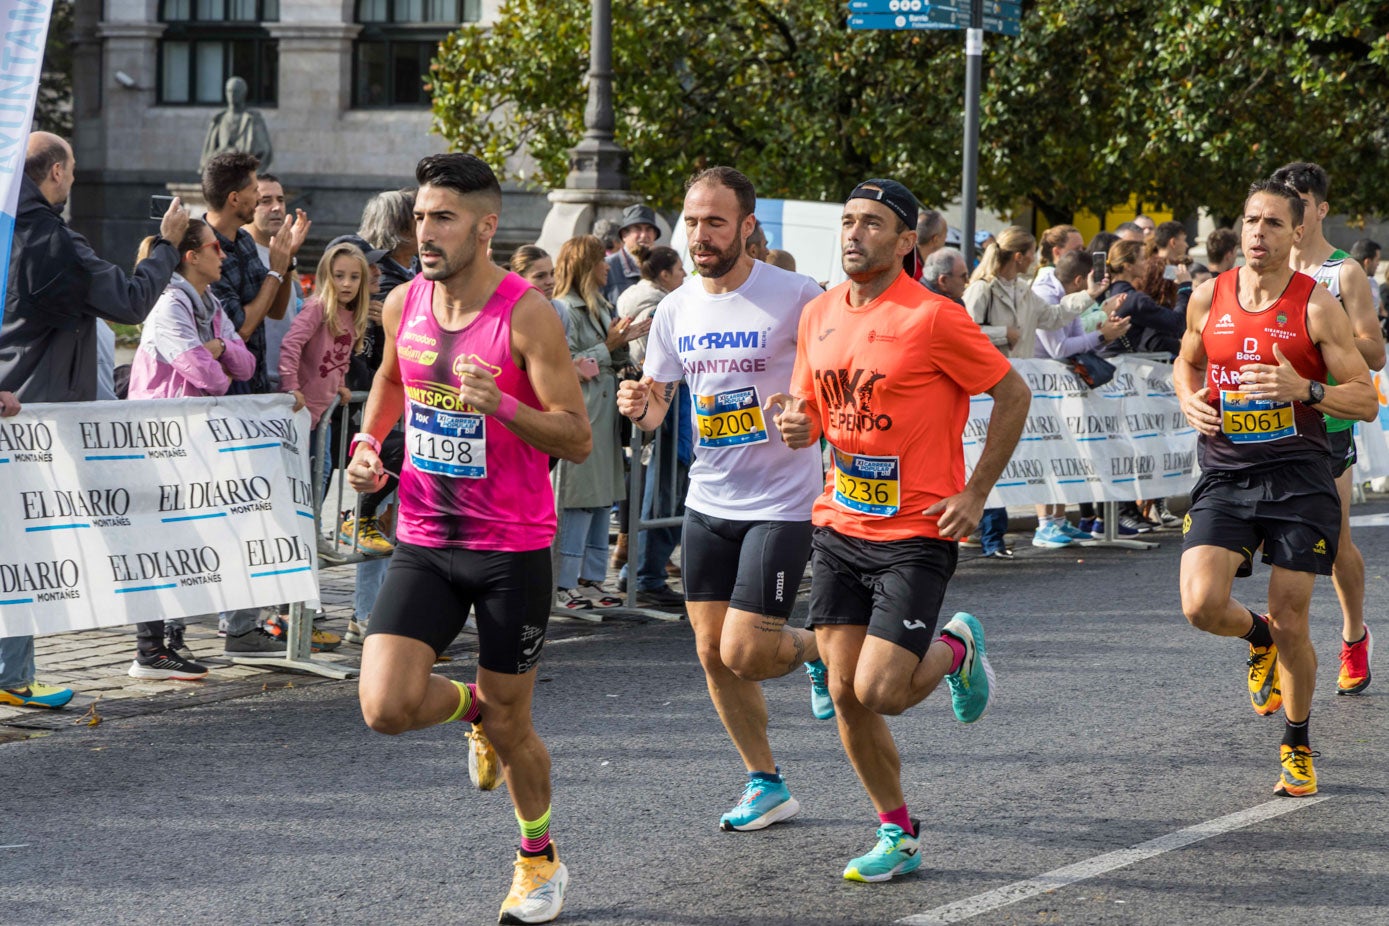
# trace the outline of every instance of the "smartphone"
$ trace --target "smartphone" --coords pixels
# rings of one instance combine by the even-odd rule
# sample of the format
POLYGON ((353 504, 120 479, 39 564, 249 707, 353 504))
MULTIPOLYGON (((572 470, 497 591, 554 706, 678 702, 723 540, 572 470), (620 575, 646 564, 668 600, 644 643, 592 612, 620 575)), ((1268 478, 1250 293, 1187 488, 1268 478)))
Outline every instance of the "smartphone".
POLYGON ((171 205, 175 197, 168 195, 156 195, 150 197, 149 219, 161 220, 167 212, 171 205))
POLYGON ((1164 279, 1170 281, 1175 281, 1177 278, 1177 266, 1168 264, 1164 269, 1164 279))
POLYGON ((1106 252, 1100 251, 1092 252, 1093 265, 1092 274, 1092 279, 1097 283, 1104 279, 1106 271, 1106 265, 1107 257, 1106 252))

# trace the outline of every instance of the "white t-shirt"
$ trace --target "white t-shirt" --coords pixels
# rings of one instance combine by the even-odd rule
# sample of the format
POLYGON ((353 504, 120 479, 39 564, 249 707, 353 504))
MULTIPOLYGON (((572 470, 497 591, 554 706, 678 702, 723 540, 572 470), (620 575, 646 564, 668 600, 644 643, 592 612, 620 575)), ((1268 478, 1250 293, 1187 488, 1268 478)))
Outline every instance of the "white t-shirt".
POLYGON ((809 521, 812 504, 824 485, 820 454, 813 448, 792 451, 784 445, 772 419, 775 413, 760 408, 770 395, 789 392, 800 315, 804 306, 822 292, 813 279, 755 260, 750 276, 736 292, 710 295, 694 275, 659 303, 649 336, 644 371, 660 384, 684 379, 690 387, 695 434, 695 458, 686 505, 702 514, 732 520, 809 521))

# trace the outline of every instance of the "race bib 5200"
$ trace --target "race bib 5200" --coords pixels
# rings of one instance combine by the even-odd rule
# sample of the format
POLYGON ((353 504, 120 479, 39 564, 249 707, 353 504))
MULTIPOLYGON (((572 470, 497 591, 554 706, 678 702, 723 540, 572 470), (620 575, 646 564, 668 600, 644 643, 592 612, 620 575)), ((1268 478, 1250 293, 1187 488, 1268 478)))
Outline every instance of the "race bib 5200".
POLYGON ((481 479, 486 477, 486 418, 483 414, 434 409, 412 401, 407 410, 406 445, 413 465, 418 471, 451 478, 481 479))
POLYGON ((900 459, 895 456, 872 456, 849 454, 834 448, 834 501, 849 509, 864 514, 881 517, 889 517, 898 513, 900 506, 900 459))
POLYGON ((696 395, 694 400, 700 447, 717 448, 764 442, 769 440, 756 386, 748 388, 721 392, 711 396, 696 395))
POLYGON ((1242 392, 1221 390, 1221 405, 1222 431, 1233 443, 1247 443, 1272 441, 1295 435, 1297 431, 1292 403, 1253 399, 1242 392))

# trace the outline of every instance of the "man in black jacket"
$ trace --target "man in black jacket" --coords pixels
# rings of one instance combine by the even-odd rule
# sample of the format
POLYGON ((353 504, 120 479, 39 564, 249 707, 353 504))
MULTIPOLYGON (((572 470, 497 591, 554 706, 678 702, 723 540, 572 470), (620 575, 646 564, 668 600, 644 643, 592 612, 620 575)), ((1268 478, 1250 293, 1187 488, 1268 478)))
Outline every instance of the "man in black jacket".
MULTIPOLYGON (((132 276, 97 256, 85 238, 68 227, 60 215, 73 185, 75 160, 70 144, 56 135, 37 131, 29 136, 11 253, 3 322, 0 326, 0 390, 12 392, 22 403, 92 401, 97 398, 97 319, 136 325, 144 320, 169 281, 180 258, 176 245, 187 229, 189 216, 176 198, 162 219, 159 238, 132 276)), ((0 704, 60 708, 72 698, 71 690, 36 684, 32 636, 0 638, 0 704)))

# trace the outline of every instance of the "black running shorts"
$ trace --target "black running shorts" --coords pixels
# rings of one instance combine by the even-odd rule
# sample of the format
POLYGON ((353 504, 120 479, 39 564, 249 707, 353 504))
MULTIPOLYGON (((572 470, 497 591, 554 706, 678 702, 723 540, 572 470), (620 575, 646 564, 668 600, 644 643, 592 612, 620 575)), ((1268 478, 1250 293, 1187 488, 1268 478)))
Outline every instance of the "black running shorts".
POLYGON ((728 601, 732 608, 752 613, 788 619, 792 611, 810 552, 810 521, 730 520, 711 516, 686 508, 681 546, 681 567, 686 601, 728 601))
POLYGON ((936 627, 949 579, 953 576, 959 556, 957 543, 921 537, 892 541, 872 541, 846 536, 829 528, 816 527, 813 536, 810 626, 867 625, 867 633, 912 651, 920 660, 936 637, 936 627))
POLYGON ((422 641, 441 654, 463 629, 470 611, 475 609, 479 646, 478 665, 485 669, 502 674, 523 674, 533 669, 539 660, 553 600, 550 547, 524 552, 482 551, 452 548, 431 548, 398 542, 369 620, 368 634, 394 634, 422 641))
POLYGON ((1331 467, 1333 478, 1338 478, 1353 466, 1357 459, 1357 454, 1353 427, 1342 430, 1328 432, 1328 439, 1330 450, 1331 467))
POLYGON ((1183 549, 1210 545, 1244 554, 1244 561, 1236 572, 1239 577, 1251 575, 1253 554, 1263 544, 1262 562, 1295 571, 1330 575, 1337 551, 1341 511, 1334 479, 1324 458, 1295 458, 1273 467, 1254 470, 1204 472, 1193 489, 1191 506, 1183 525, 1183 549))

